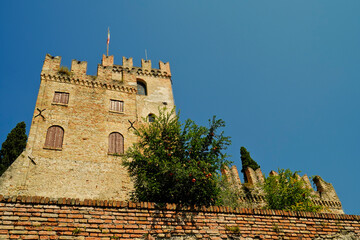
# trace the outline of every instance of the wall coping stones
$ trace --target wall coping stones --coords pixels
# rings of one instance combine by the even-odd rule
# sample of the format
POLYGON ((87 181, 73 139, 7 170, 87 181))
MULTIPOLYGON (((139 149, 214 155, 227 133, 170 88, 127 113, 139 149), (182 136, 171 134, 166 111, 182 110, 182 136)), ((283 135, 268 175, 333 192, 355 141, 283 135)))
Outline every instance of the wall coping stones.
POLYGON ((168 203, 162 206, 152 202, 137 202, 127 201, 105 200, 86 199, 82 200, 70 198, 53 198, 37 196, 8 196, 0 195, 0 203, 13 203, 49 205, 85 206, 93 207, 110 208, 140 209, 154 210, 167 210, 189 212, 200 212, 241 214, 250 215, 278 216, 315 218, 335 220, 353 220, 360 221, 360 215, 335 214, 329 213, 321 213, 286 211, 282 210, 260 209, 238 208, 233 208, 225 206, 196 207, 198 206, 190 207, 182 207, 175 204, 170 204, 168 203))

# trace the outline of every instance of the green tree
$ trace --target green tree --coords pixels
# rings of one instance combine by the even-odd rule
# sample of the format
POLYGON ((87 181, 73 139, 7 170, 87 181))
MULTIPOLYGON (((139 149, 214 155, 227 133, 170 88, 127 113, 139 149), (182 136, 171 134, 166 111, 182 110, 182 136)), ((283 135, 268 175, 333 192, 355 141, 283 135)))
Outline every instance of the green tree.
POLYGON ((223 132, 217 133, 218 129, 225 126, 224 121, 218 120, 214 117, 209 123, 209 128, 196 125, 192 120, 188 120, 182 125, 179 120, 179 115, 176 115, 174 111, 168 112, 164 109, 156 116, 154 122, 140 126, 135 132, 140 140, 127 150, 123 158, 123 164, 129 171, 130 175, 134 180, 135 189, 132 195, 133 200, 138 201, 147 201, 161 203, 174 203, 186 205, 210 205, 214 204, 218 201, 220 192, 220 170, 223 165, 230 163, 226 160, 227 156, 223 151, 230 143, 229 137, 223 136, 223 132))
POLYGON ((265 191, 265 197, 268 204, 268 208, 281 210, 302 211, 317 212, 321 210, 321 206, 315 205, 311 200, 312 190, 306 187, 304 181, 298 176, 298 172, 293 172, 288 169, 279 169, 279 175, 275 176, 270 176, 265 179, 264 189, 265 191))
POLYGON ((0 175, 2 175, 6 170, 16 159, 22 152, 25 149, 26 145, 27 138, 26 131, 26 126, 24 122, 19 122, 16 126, 8 135, 6 140, 3 142, 2 147, 0 151, 0 175))
POLYGON ((240 150, 242 164, 242 168, 241 172, 243 173, 245 182, 248 182, 245 174, 245 170, 249 167, 253 169, 254 171, 260 167, 257 163, 257 162, 252 159, 250 155, 250 154, 245 147, 241 147, 240 150))

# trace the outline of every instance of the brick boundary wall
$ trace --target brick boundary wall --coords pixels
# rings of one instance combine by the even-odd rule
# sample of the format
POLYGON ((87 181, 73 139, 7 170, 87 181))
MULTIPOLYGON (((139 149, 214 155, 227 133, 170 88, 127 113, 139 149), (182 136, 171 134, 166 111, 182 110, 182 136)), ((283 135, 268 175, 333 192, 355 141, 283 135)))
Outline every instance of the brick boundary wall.
POLYGON ((180 208, 173 204, 160 207, 152 203, 143 202, 139 203, 132 202, 87 200, 81 201, 77 199, 53 199, 42 197, 29 197, 25 196, 9 197, 0 195, 0 239, 134 239, 252 239, 360 239, 360 215, 296 212, 290 212, 275 210, 251 209, 222 207, 180 208))

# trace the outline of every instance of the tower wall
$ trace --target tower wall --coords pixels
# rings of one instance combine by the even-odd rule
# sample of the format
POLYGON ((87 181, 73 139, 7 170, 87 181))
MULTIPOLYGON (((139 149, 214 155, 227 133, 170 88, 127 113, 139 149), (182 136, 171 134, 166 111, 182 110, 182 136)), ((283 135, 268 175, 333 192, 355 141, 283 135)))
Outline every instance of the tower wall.
POLYGON ((172 91, 170 70, 152 69, 150 60, 144 67, 133 67, 127 60, 126 67, 119 65, 114 65, 114 56, 103 56, 102 64, 98 64, 98 72, 96 76, 86 75, 87 63, 73 60, 70 72, 60 71, 61 57, 54 57, 46 55, 41 75, 41 82, 26 149, 23 153, 0 179, 0 193, 7 195, 36 195, 48 197, 61 197, 126 200, 132 188, 132 184, 125 168, 121 166, 121 155, 109 153, 109 135, 114 132, 120 133, 123 137, 124 151, 137 141, 132 126, 136 128, 140 124, 145 124, 144 119, 150 114, 156 114, 159 107, 166 105, 170 109, 174 107, 172 91), (60 126, 63 130, 63 140, 61 148, 45 146, 48 130, 51 126, 60 126), (146 95, 137 95, 137 80, 146 85, 146 95), (68 99, 67 104, 56 100, 55 94, 65 94, 68 99), (113 101, 122 103, 121 111, 112 109, 113 101))

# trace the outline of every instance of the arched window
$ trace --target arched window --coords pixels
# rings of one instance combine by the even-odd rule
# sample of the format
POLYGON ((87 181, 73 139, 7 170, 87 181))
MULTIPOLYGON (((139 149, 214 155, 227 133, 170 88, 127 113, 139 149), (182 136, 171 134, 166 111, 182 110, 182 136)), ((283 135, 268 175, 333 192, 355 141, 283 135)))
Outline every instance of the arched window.
POLYGON ((155 120, 155 115, 153 114, 149 114, 148 117, 148 122, 154 122, 155 120))
POLYGON ((48 128, 45 143, 45 147, 49 148, 53 148, 60 149, 62 148, 63 139, 64 135, 64 131, 62 127, 58 126, 52 126, 48 128))
POLYGON ((146 83, 140 80, 137 80, 137 94, 140 95, 147 95, 147 92, 146 83))
POLYGON ((111 154, 123 154, 124 152, 124 136, 117 132, 112 132, 109 136, 109 149, 108 153, 111 154))

